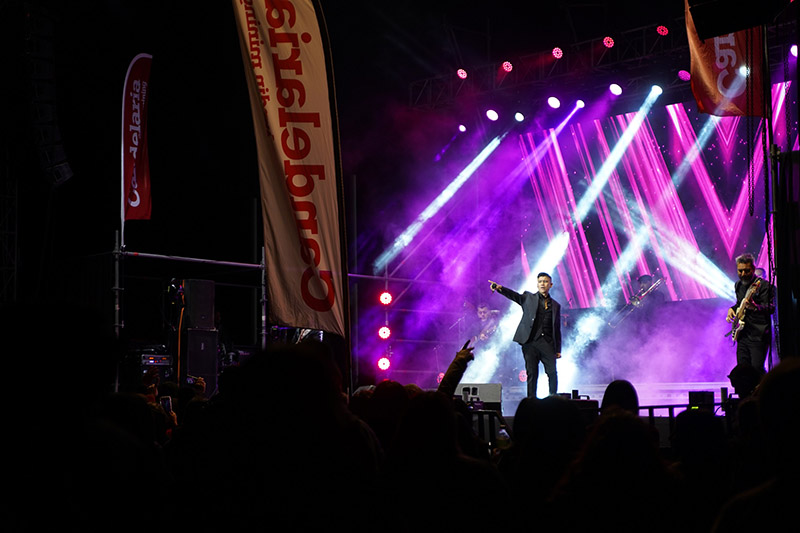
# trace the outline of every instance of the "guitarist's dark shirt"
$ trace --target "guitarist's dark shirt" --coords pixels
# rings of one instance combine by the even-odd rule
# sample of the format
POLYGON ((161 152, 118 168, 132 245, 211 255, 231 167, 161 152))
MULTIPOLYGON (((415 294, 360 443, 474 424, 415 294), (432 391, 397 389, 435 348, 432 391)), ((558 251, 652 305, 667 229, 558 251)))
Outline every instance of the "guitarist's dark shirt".
MULTIPOLYGON (((774 294, 774 288, 771 292, 769 283, 762 279, 761 284, 753 296, 752 301, 759 309, 747 309, 744 316, 744 321, 745 325, 741 332, 742 335, 758 337, 762 336, 769 330, 770 320, 770 316, 774 311, 774 307, 769 295, 774 294)), ((746 295, 749 288, 756 279, 761 279, 754 277, 752 283, 746 283, 740 280, 735 283, 735 289, 737 300, 737 304, 731 308, 736 312, 746 295)))

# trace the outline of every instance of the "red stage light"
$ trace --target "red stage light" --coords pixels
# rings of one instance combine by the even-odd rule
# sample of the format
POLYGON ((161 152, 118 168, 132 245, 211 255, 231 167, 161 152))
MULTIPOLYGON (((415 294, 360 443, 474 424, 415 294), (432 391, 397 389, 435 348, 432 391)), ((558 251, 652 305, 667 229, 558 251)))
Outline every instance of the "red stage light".
POLYGON ((441 383, 441 380, 442 382, 444 376, 444 372, 439 372, 436 379, 437 383, 441 383))
POLYGON ((384 371, 389 369, 388 368, 392 365, 388 357, 382 357, 378 360, 377 365, 379 369, 384 371))
POLYGON ((657 31, 659 35, 665 36, 668 35, 669 31, 667 27, 663 25, 661 25, 657 27, 657 31))
POLYGON ((502 67, 505 72, 510 72, 513 70, 513 66, 510 61, 506 61, 502 63, 502 67))
POLYGON ((381 339, 388 339, 391 335, 391 329, 387 326, 383 326, 378 330, 378 334, 381 339))
POLYGON ((380 294, 379 299, 380 303, 384 305, 389 305, 392 301, 392 294, 387 291, 385 291, 380 294))
POLYGON ((678 72, 678 76, 681 80, 685 81, 689 81, 691 78, 691 73, 685 70, 681 70, 678 72))
POLYGON ((527 374, 525 370, 521 370, 518 375, 518 377, 519 381, 524 383, 527 382, 527 374))
POLYGON ((612 48, 614 45, 614 39, 609 36, 608 36, 603 39, 603 44, 608 48, 612 48))
POLYGON ((467 78, 467 74, 466 70, 462 69, 458 69, 457 72, 458 77, 462 79, 466 79, 467 78))
POLYGON ((561 48, 557 47, 556 47, 552 49, 552 54, 556 59, 560 59, 563 55, 563 51, 561 48))

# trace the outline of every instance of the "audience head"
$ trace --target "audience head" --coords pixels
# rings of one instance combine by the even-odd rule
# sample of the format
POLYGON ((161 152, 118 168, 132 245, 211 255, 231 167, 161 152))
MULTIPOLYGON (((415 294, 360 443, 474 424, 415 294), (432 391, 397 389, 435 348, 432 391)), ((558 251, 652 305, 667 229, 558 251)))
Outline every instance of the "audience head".
POLYGON ((758 391, 759 413, 768 447, 775 451, 775 458, 783 462, 786 471, 796 472, 800 464, 800 460, 797 456, 797 449, 800 442, 800 357, 786 357, 764 377, 758 391))
POLYGON ((633 384, 626 380, 614 380, 607 387, 604 394, 600 410, 604 413, 611 409, 622 409, 637 415, 639 411, 639 404, 637 392, 633 384))
POLYGON ((762 373, 757 369, 749 364, 745 363, 740 363, 733 368, 728 376, 731 384, 735 392, 740 399, 744 399, 752 395, 759 383, 762 377, 762 373))

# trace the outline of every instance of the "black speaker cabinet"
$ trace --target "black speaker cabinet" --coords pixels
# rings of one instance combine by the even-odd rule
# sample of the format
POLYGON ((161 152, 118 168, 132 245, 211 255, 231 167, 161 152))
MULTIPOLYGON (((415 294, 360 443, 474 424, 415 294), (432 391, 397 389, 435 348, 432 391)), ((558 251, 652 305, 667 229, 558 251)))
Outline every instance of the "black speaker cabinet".
POLYGON ((570 399, 570 402, 577 406, 585 425, 589 426, 597 420, 599 416, 599 404, 598 400, 586 399, 570 399))
POLYGON ((185 375, 202 378, 206 384, 206 396, 210 396, 216 391, 218 374, 218 331, 213 329, 199 329, 189 328, 186 334, 186 356, 185 375))
POLYGON ((199 329, 215 329, 215 285, 214 281, 207 280, 187 279, 183 281, 187 319, 187 327, 199 329))

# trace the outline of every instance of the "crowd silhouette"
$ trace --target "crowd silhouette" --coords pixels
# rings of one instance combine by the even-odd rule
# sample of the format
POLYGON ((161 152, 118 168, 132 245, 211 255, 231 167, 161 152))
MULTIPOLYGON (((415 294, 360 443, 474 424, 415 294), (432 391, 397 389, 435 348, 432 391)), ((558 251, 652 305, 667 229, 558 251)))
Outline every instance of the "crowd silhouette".
POLYGON ((12 493, 3 502, 2 518, 9 531, 41 531, 44 527, 77 528, 87 531, 218 531, 343 529, 361 531, 519 527, 534 530, 698 531, 720 533, 795 528, 793 515, 800 461, 796 448, 800 434, 800 359, 787 357, 721 412, 688 409, 677 416, 667 449, 660 445, 659 432, 640 415, 635 385, 621 379, 608 385, 598 417, 588 421, 570 399, 558 396, 520 401, 507 437, 490 444, 474 430, 472 409, 454 392, 473 356, 470 347, 457 351, 437 391, 389 380, 360 388, 348 397, 331 349, 321 342, 274 345, 237 366, 225 368, 214 395, 204 394, 201 383, 190 386, 161 382, 151 373, 129 388, 113 389, 118 350, 99 317, 77 310, 64 314, 30 345, 30 330, 41 317, 37 308, 3 308, 4 340, 8 374, 6 423, 3 478, 12 493), (171 412, 159 400, 167 395, 174 400, 171 412))

